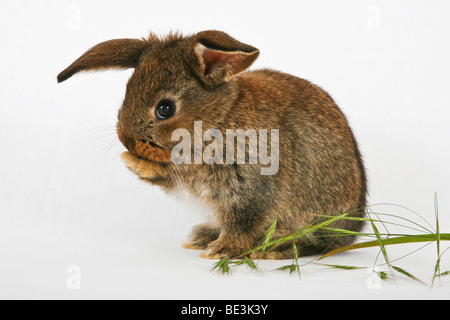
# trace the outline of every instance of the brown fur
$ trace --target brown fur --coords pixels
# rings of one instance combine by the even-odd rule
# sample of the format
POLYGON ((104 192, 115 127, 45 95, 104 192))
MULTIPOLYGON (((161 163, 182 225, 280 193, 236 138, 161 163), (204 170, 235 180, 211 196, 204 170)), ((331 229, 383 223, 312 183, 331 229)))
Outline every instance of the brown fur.
MULTIPOLYGON (((354 137, 345 117, 329 95, 318 87, 305 80, 272 70, 245 71, 259 55, 258 50, 218 31, 204 31, 192 36, 183 37, 177 33, 161 39, 152 34, 148 39, 129 39, 111 40, 93 47, 58 76, 58 82, 64 81, 78 71, 111 68, 136 68, 127 85, 126 96, 118 116, 117 128, 119 139, 129 151, 123 154, 122 158, 128 168, 144 180, 162 187, 169 192, 184 189, 210 206, 214 212, 213 222, 195 227, 190 238, 182 245, 186 248, 207 249, 201 255, 206 258, 217 258, 238 253, 260 244, 269 225, 278 217, 278 222, 275 237, 287 235, 310 223, 324 220, 317 215, 337 215, 364 207, 366 203, 366 181, 361 157, 354 137), (169 151, 179 142, 171 140, 171 133, 178 128, 186 128, 193 135, 193 122, 202 119, 203 129, 216 128, 222 130, 225 138, 225 129, 280 129, 279 170, 277 174, 265 176, 260 174, 260 165, 244 164, 172 164, 169 151), (170 99, 176 103, 176 113, 171 119, 159 120, 155 114, 156 104, 163 99, 170 99)), ((321 231, 312 236, 298 241, 299 255, 315 254, 349 244, 355 239, 349 236, 329 237, 329 233, 321 231)), ((280 259, 292 257, 292 244, 286 244, 265 256, 269 259, 280 259)), ((333 227, 357 231, 363 226, 359 221, 338 220, 333 227)), ((362 209, 352 215, 363 214, 362 209)))

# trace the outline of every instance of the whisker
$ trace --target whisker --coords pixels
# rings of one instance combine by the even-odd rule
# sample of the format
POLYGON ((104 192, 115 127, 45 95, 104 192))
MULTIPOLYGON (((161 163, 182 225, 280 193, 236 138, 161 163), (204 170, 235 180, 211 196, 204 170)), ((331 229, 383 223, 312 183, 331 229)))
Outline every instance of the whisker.
POLYGON ((179 186, 178 180, 170 165, 167 167, 168 171, 169 175, 170 175, 172 180, 174 184, 174 188, 180 187, 179 186))
POLYGON ((176 164, 170 163, 170 166, 173 171, 174 171, 177 178, 178 183, 181 187, 185 187, 186 185, 184 178, 181 173, 179 169, 176 164))

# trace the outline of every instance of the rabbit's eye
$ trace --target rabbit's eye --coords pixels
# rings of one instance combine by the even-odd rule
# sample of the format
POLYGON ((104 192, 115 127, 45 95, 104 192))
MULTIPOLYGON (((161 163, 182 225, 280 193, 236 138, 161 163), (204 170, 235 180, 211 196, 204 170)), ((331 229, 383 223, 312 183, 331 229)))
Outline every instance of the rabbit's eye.
POLYGON ((156 107, 156 116, 161 120, 167 119, 171 117, 175 114, 175 106, 173 102, 169 100, 161 100, 156 107))

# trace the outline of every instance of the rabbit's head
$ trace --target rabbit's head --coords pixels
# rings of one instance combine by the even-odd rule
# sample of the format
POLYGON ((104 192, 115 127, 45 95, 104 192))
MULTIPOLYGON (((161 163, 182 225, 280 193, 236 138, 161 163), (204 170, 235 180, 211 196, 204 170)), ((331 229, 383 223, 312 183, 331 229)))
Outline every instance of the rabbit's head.
POLYGON ((171 139, 173 131, 179 128, 188 129, 193 137, 193 121, 201 120, 204 126, 216 128, 223 126, 223 120, 227 110, 236 98, 238 91, 235 83, 228 80, 244 71, 255 61, 259 54, 258 49, 240 42, 221 31, 204 31, 192 36, 184 37, 177 34, 171 34, 163 39, 152 34, 146 39, 120 39, 107 41, 94 46, 58 75, 58 82, 64 81, 79 71, 108 69, 112 68, 119 69, 136 68, 128 82, 125 98, 118 116, 117 131, 120 140, 129 151, 139 157, 156 162, 170 162, 171 148, 178 142, 171 139))

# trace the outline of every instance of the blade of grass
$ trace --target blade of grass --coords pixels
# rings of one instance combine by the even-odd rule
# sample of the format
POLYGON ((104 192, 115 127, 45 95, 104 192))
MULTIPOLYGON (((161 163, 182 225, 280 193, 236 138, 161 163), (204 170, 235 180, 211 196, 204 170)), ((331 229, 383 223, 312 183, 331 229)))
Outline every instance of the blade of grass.
MULTIPOLYGON (((450 247, 448 247, 442 252, 438 258, 438 262, 436 263, 435 270, 435 276, 434 278, 433 276, 433 281, 431 285, 432 288, 433 286, 435 277, 438 277, 444 276, 450 274, 450 270, 444 272, 440 272, 440 268, 439 267, 439 272, 437 267, 440 263, 440 260, 443 255, 450 249, 450 247), (436 274, 436 272, 437 272, 439 273, 436 274)), ((442 235, 441 233, 440 236, 442 235)))
MULTIPOLYGON (((410 226, 404 225, 397 223, 390 222, 385 220, 383 220, 385 223, 399 226, 421 232, 425 231, 428 233, 433 233, 434 231, 433 229, 429 229, 409 219, 393 214, 384 213, 376 212, 377 216, 384 216, 398 219, 403 220, 416 226, 420 227, 421 229, 414 228, 410 226)), ((376 222, 380 222, 382 220, 371 220, 376 222)))
POLYGON ((287 265, 274 269, 277 270, 283 271, 285 270, 289 270, 290 274, 291 274, 296 271, 296 266, 293 264, 289 265, 287 265))
POLYGON ((260 272, 259 268, 258 267, 254 262, 253 260, 246 256, 245 256, 243 260, 244 262, 251 271, 260 272))
POLYGON ((374 223, 375 222, 371 222, 371 225, 376 237, 378 245, 379 246, 387 265, 388 265, 390 269, 392 267, 390 263, 388 255, 386 249, 384 245, 384 241, 379 233, 378 229, 374 223))
POLYGON ((291 239, 289 240, 296 240, 304 236, 312 233, 329 225, 347 216, 350 213, 346 213, 341 215, 340 215, 329 219, 317 224, 311 224, 306 228, 304 228, 300 229, 300 232, 297 232, 291 235, 286 237, 291 239))
POLYGON ((375 273, 377 273, 379 277, 383 280, 385 280, 389 279, 389 275, 386 272, 382 271, 378 271, 375 273))
POLYGON ((304 227, 290 235, 272 241, 269 245, 270 246, 269 251, 274 249, 281 244, 291 241, 298 240, 305 237, 311 236, 312 233, 329 225, 347 216, 351 212, 336 216, 335 216, 320 223, 315 224, 314 222, 304 227))
POLYGON ((441 258, 440 249, 440 234, 439 221, 438 208, 437 193, 435 193, 434 201, 435 209, 436 230, 436 236, 437 256, 437 261, 436 261, 434 273, 431 286, 432 288, 433 286, 436 278, 440 272, 440 262, 441 258))
MULTIPOLYGON (((337 228, 332 228, 324 227, 321 229, 331 231, 338 233, 338 235, 342 234, 344 236, 350 235, 357 236, 367 236, 368 234, 357 232, 349 230, 337 228)), ((330 236, 335 236, 333 235, 332 235, 330 236)))
POLYGON ((297 247, 295 243, 295 241, 294 240, 293 244, 294 260, 296 268, 298 273, 299 279, 301 279, 300 268, 298 261, 298 251, 297 247))
POLYGON ((216 270, 219 273, 225 275, 231 274, 231 270, 229 264, 229 257, 224 257, 216 263, 217 264, 213 267, 212 271, 216 270))
POLYGON ((340 269, 350 270, 359 269, 366 269, 366 267, 349 266, 345 265, 328 264, 316 263, 317 264, 329 267, 340 269))
POLYGON ((231 273, 230 269, 230 265, 234 265, 236 266, 244 264, 246 264, 250 271, 254 271, 257 272, 261 271, 259 269, 252 259, 247 256, 246 255, 243 259, 239 260, 232 260, 231 261, 229 257, 226 257, 220 260, 213 269, 218 269, 218 273, 219 272, 223 274, 227 273, 231 273))
MULTIPOLYGON (((392 217, 401 220, 405 221, 422 229, 415 228, 404 224, 396 223, 380 219, 380 218, 376 219, 363 217, 344 217, 341 219, 348 220, 358 221, 365 222, 372 222, 370 221, 377 222, 392 225, 400 226, 406 228, 421 232, 425 231, 429 233, 433 233, 434 230, 431 230, 418 223, 404 217, 393 214, 389 214, 385 213, 377 212, 370 210, 370 212, 378 217, 378 215, 392 217)), ((316 215, 320 217, 332 218, 334 216, 326 215, 316 215)))
MULTIPOLYGON (((432 230, 433 228, 429 222, 418 213, 411 209, 402 205, 390 203, 377 203, 379 204, 374 204, 366 207, 369 208, 377 206, 390 206, 404 209, 410 212, 418 217, 424 222, 431 228, 431 230, 424 227, 424 226, 417 223, 410 221, 430 233, 433 233, 434 230, 432 230)), ((378 213, 381 215, 385 215, 394 216, 402 219, 409 220, 399 216, 390 214, 384 214, 378 213)))
POLYGON ((399 267, 395 266, 392 265, 391 267, 396 271, 410 278, 411 279, 421 283, 425 285, 425 283, 405 270, 399 267))
POLYGON ((262 257, 271 242, 273 238, 274 233, 276 228, 277 222, 278 219, 276 218, 272 223, 267 232, 264 239, 260 255, 259 254, 259 258, 263 258, 262 257))
POLYGON ((290 241, 294 241, 302 238, 303 237, 308 236, 315 231, 324 227, 343 218, 350 213, 346 213, 341 215, 332 217, 334 218, 329 219, 317 224, 311 223, 303 227, 292 234, 272 240, 266 235, 267 242, 266 240, 262 245, 251 249, 247 251, 236 255, 237 256, 245 256, 256 251, 259 251, 263 249, 266 251, 272 250, 282 244, 290 241))
MULTIPOLYGON (((422 242, 431 242, 436 241, 436 234, 421 234, 419 235, 411 235, 395 237, 389 238, 384 240, 384 245, 404 244, 422 242)), ((371 247, 375 247, 378 245, 378 241, 370 241, 366 242, 358 243, 355 244, 339 248, 331 251, 319 258, 319 260, 323 259, 342 252, 358 249, 371 247)), ((450 241, 450 233, 440 233, 440 240, 450 241)))

